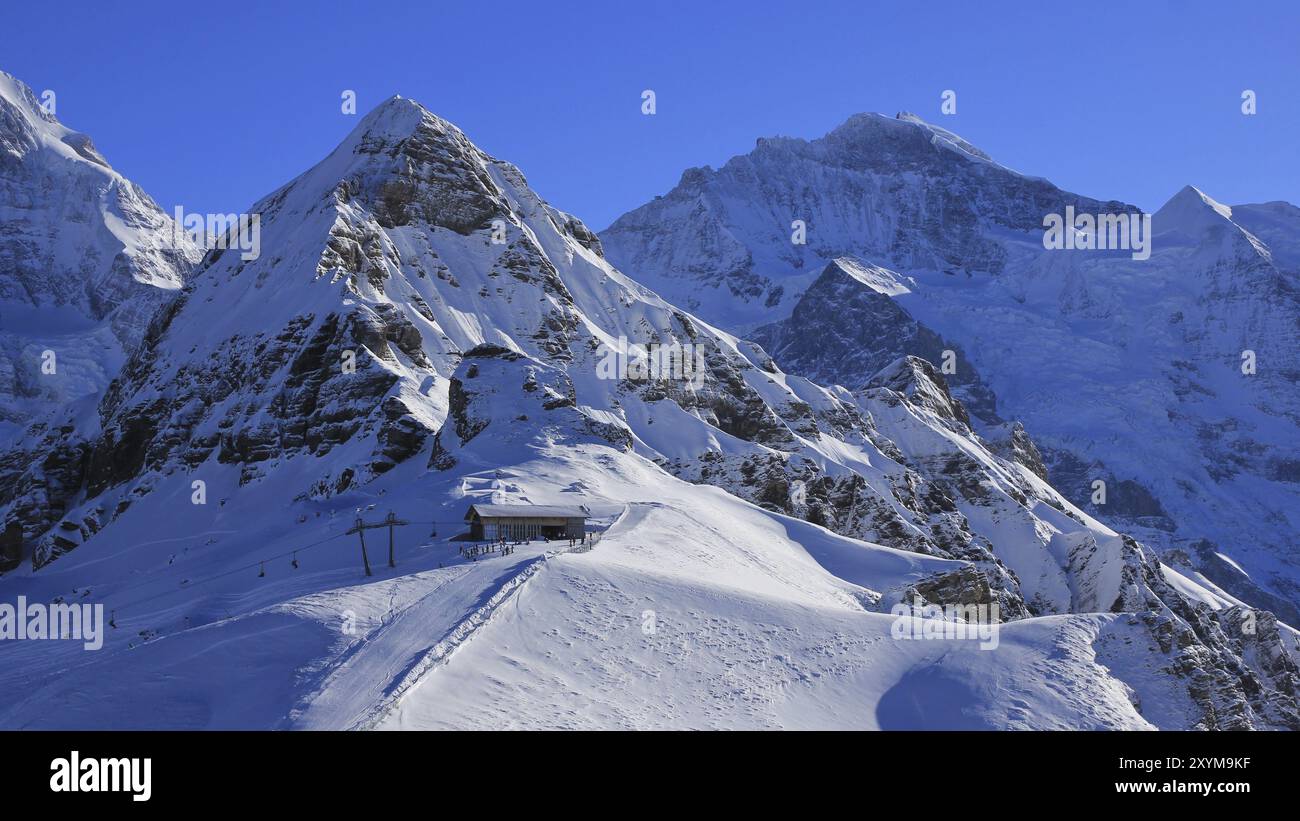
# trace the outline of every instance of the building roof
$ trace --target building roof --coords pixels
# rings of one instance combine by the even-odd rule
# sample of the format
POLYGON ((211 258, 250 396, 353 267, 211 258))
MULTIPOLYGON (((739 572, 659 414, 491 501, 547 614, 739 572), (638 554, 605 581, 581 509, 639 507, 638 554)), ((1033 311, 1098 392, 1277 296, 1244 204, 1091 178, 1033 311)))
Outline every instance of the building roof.
POLYGON ((464 517, 468 520, 475 511, 482 518, 511 517, 532 518, 539 517, 588 518, 589 514, 583 509, 576 507, 554 506, 522 504, 472 504, 464 517))

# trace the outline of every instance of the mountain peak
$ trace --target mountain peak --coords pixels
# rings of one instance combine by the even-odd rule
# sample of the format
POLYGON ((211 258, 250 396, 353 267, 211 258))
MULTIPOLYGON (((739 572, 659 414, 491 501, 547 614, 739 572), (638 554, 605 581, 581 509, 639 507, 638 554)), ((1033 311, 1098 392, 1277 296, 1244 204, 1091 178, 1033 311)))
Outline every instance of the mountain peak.
POLYGON ((74 133, 60 124, 56 117, 45 107, 32 89, 20 80, 4 72, 0 72, 0 148, 19 158, 42 145, 51 146, 66 145, 69 153, 77 151, 67 138, 74 133))
POLYGON ((1232 214, 1231 207, 1218 202, 1197 187, 1189 184, 1185 186, 1171 198, 1161 210, 1173 206, 1181 207, 1185 205, 1197 208, 1208 207, 1224 218, 1231 218, 1232 214))
POLYGON ((16 157, 21 157, 32 151, 44 149, 69 159, 78 158, 100 167, 112 177, 117 176, 107 161, 95 147, 89 135, 75 131, 62 124, 31 87, 11 74, 0 71, 0 146, 16 157))
POLYGON ((898 296, 910 293, 910 289, 902 283, 894 272, 880 266, 863 262, 851 256, 840 256, 828 263, 819 277, 818 282, 833 280, 851 280, 885 296, 898 296))
POLYGON ((417 101, 394 94, 376 106, 362 118, 354 133, 367 134, 374 136, 386 136, 402 139, 410 136, 426 123, 434 122, 454 129, 455 127, 433 114, 417 101))
POLYGON ((509 175, 512 169, 478 149, 458 127, 411 99, 394 94, 365 114, 342 142, 324 159, 291 182, 259 201, 252 210, 262 213, 264 223, 281 210, 307 213, 323 201, 330 201, 330 192, 346 201, 360 195, 385 227, 404 225, 416 219, 464 233, 474 230, 504 207, 490 168, 509 175))
POLYGON ((1152 217, 1153 227, 1156 232, 1177 231, 1190 235, 1198 234, 1207 229, 1232 221, 1232 210, 1229 206, 1219 203, 1197 188, 1191 185, 1186 185, 1163 205, 1152 217))
POLYGON ((831 143, 845 143, 856 146, 864 147, 886 140, 914 140, 919 137, 925 142, 938 148, 948 149, 969 158, 992 163, 993 159, 986 153, 956 134, 926 121, 914 114, 906 111, 899 111, 893 118, 880 113, 865 112, 852 115, 842 124, 834 129, 822 139, 831 143))
POLYGON ((43 107, 34 91, 22 81, 4 71, 0 71, 0 101, 7 102, 22 109, 25 113, 51 124, 57 123, 56 118, 43 107))

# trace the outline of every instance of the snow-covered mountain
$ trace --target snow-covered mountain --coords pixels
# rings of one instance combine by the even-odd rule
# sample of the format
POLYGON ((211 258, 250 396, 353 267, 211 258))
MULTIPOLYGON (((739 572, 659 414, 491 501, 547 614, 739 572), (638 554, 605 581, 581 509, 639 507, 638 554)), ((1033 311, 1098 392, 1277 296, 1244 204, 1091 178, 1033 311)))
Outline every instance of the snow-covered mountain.
POLYGON ((1155 547, 1170 562, 1300 625, 1300 299, 1300 209, 1283 202, 1229 207, 1188 186, 1152 216, 1150 258, 1131 250, 1046 250, 1043 219, 1054 213, 1137 215, 1135 206, 1088 199, 1003 167, 959 137, 909 115, 861 114, 819 139, 767 139, 719 169, 690 169, 671 192, 621 217, 600 236, 610 261, 706 320, 760 342, 784 371, 858 389, 876 370, 904 353, 939 360, 951 350, 948 378, 988 440, 1010 449, 1022 425, 1039 445, 1050 482, 1089 513, 1155 547), (806 243, 794 243, 794 221, 803 220, 806 243), (1105 504, 1093 504, 1097 480, 1105 483, 1105 504), (1248 357, 1257 365, 1254 374, 1242 371, 1248 357))
POLYGON ((252 207, 262 224, 262 255, 212 252, 165 307, 96 407, 72 404, 55 423, 33 426, 0 461, 0 517, 22 528, 30 560, 0 579, 0 596, 104 604, 115 620, 104 649, 88 655, 66 643, 14 642, 0 648, 0 726, 368 727, 418 726, 1300 728, 1296 633, 1220 591, 1161 565, 1142 545, 1096 521, 1052 489, 1023 429, 999 455, 971 427, 971 415, 930 362, 900 354, 850 390, 783 373, 762 350, 672 305, 607 262, 598 239, 576 218, 545 204, 514 166, 483 154, 457 128, 409 100, 390 98, 323 161, 252 207), (465 558, 452 540, 470 502, 586 506, 602 537, 575 552, 528 544, 512 554, 465 558), (996 605, 1006 623, 995 649, 972 642, 899 639, 894 606, 996 605), (404 522, 396 566, 363 578, 352 523, 391 510, 404 522), (701 368, 690 380, 609 368, 611 351, 680 345, 701 368))
POLYGON ((177 291, 200 254, 187 240, 173 237, 172 222, 141 189, 112 169, 88 136, 63 127, 24 83, 0 71, 0 442, 29 420, 74 399, 101 393, 141 337, 154 310, 177 291))

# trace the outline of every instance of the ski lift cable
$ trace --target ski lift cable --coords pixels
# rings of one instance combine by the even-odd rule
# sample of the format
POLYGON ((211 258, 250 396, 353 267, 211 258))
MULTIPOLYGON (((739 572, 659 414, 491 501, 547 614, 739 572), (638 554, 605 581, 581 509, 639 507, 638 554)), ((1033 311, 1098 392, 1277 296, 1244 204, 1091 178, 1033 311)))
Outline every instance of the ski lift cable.
MULTIPOLYGON (((302 551, 306 551, 323 544, 346 535, 346 533, 339 533, 300 547, 254 561, 249 564, 238 567, 210 576, 191 581, 185 583, 183 589, 190 589, 217 580, 256 568, 260 571, 259 577, 264 576, 264 567, 266 562, 302 551)), ((131 602, 127 607, 132 608, 174 594, 177 590, 167 590, 151 596, 131 602)), ((141 583, 115 592, 109 595, 119 595, 152 583, 154 581, 142 581, 141 583)))
MULTIPOLYGON (((345 532, 340 532, 308 544, 292 548, 285 551, 255 560, 250 563, 213 575, 184 583, 184 589, 192 589, 226 577, 249 571, 256 568, 259 572, 259 578, 265 577, 265 563, 291 555, 296 558, 297 553, 304 552, 349 534, 345 532)), ((173 594, 177 590, 168 590, 131 602, 123 607, 132 609, 173 594)), ((408 520, 411 524, 462 526, 466 523, 462 520, 408 520)), ((109 595, 121 595, 153 583, 151 579, 121 590, 114 591, 109 595)))
MULTIPOLYGON (((248 564, 184 584, 186 589, 196 587, 209 582, 256 568, 261 569, 266 562, 294 555, 299 552, 305 552, 335 539, 349 535, 345 532, 340 532, 308 544, 292 548, 280 553, 261 558, 248 564)), ((168 591, 133 602, 131 606, 145 603, 170 594, 175 591, 168 591)), ((151 583, 151 581, 142 581, 141 583, 115 592, 119 594, 133 590, 151 583)), ((452 522, 433 522, 419 521, 412 524, 449 524, 452 522)), ((455 524, 464 524, 462 521, 455 524)))

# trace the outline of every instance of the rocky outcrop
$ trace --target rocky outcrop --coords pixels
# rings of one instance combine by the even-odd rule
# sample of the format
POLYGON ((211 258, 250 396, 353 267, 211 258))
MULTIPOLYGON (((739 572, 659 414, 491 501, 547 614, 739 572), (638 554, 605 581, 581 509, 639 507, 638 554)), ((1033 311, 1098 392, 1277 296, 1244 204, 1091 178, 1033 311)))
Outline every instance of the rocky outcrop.
POLYGON ((885 396, 897 396, 914 407, 932 412, 938 418, 968 431, 970 427, 970 418, 964 406, 953 397, 944 378, 930 362, 914 356, 906 356, 900 358, 868 379, 865 390, 869 395, 881 388, 887 389, 885 396))
POLYGON ((21 524, 17 522, 9 522, 0 534, 0 573, 11 570, 19 566, 23 553, 23 533, 21 524))
POLYGON ((902 601, 909 603, 916 601, 943 606, 974 606, 989 608, 986 612, 997 622, 1013 620, 1028 615, 1022 600, 1013 593, 1006 590, 994 589, 985 574, 974 566, 968 566, 956 571, 929 577, 908 588, 902 596, 902 601))
POLYGON ((891 271, 846 257, 831 261, 794 306, 788 318, 756 328, 750 336, 767 350, 783 371, 802 375, 823 384, 841 384, 855 391, 866 386, 867 380, 904 355, 951 366, 944 380, 969 409, 987 424, 999 423, 994 396, 960 346, 945 339, 912 317, 895 298, 908 292, 901 276, 891 271))
MULTIPOLYGON (((1049 475, 1042 454, 1021 423, 1017 421, 1004 426, 998 431, 986 431, 990 446, 996 452, 1009 460, 1028 468, 1034 474, 1045 481, 1049 481, 1049 475), (996 436, 1001 432, 1004 436, 996 436)), ((1077 502, 1075 497, 1068 497, 1077 502)))
POLYGON ((1112 605, 1114 612, 1132 613, 1132 623, 1142 625, 1167 657, 1165 672, 1183 682, 1201 717, 1192 729, 1227 730, 1281 728, 1300 730, 1300 669, 1286 648, 1275 617, 1267 612, 1236 606, 1218 610, 1185 598, 1164 579, 1158 559, 1129 537, 1123 537, 1124 562, 1119 596, 1112 605))
POLYGON ((632 449, 632 435, 626 427, 596 419, 578 407, 573 383, 563 371, 513 350, 493 345, 480 345, 466 352, 450 383, 448 419, 435 436, 429 465, 436 470, 450 470, 458 464, 460 451, 483 434, 491 436, 492 447, 513 454, 530 445, 539 426, 548 431, 548 438, 571 444, 597 442, 625 451, 632 449))

